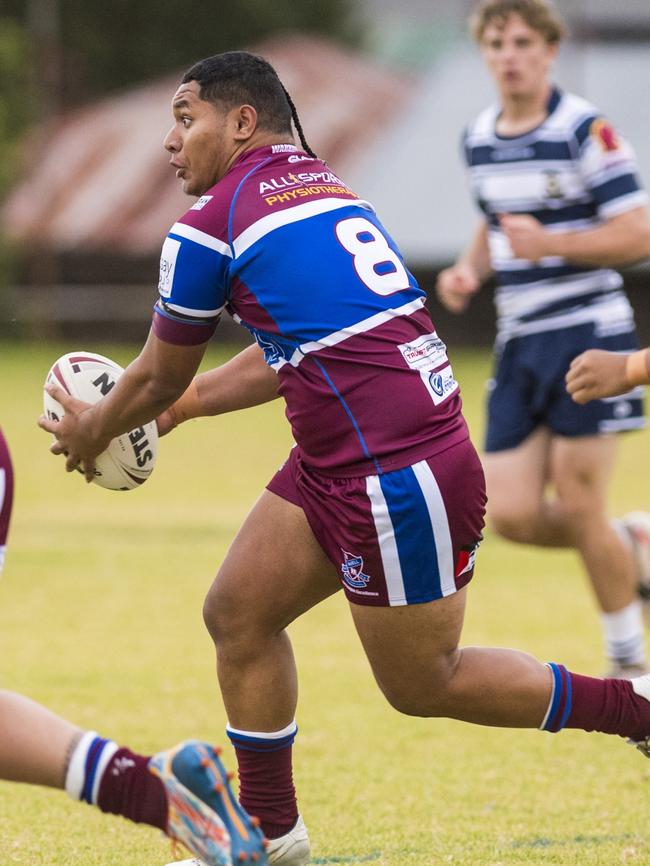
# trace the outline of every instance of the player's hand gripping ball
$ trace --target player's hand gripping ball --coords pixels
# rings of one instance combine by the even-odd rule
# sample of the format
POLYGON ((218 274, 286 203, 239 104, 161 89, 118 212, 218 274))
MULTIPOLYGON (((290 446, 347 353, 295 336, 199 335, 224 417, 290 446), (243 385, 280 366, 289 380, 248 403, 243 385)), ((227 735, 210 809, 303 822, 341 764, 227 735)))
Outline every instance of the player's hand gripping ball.
MULTIPOLYGON (((158 449, 158 433, 155 421, 112 439, 106 450, 95 459, 94 483, 105 488, 115 490, 128 490, 136 488, 147 480, 154 468, 158 449)), ((73 397, 90 404, 95 404, 109 393, 123 372, 123 368, 111 360, 96 353, 80 351, 66 354, 55 362, 48 373, 45 382, 45 387, 53 383, 62 388, 73 397)), ((66 413, 60 404, 44 390, 44 410, 48 419, 58 421, 66 413)), ((78 470, 83 473, 83 467, 78 470)))

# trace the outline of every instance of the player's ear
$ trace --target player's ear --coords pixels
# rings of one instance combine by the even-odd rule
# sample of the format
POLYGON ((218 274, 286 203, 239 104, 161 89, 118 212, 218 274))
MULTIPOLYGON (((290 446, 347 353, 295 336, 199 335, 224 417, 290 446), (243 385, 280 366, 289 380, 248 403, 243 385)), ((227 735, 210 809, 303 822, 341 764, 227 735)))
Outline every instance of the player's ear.
POLYGON ((238 107, 234 112, 234 137, 238 140, 244 141, 250 138, 257 128, 257 121, 258 119, 256 110, 252 105, 245 104, 238 107))

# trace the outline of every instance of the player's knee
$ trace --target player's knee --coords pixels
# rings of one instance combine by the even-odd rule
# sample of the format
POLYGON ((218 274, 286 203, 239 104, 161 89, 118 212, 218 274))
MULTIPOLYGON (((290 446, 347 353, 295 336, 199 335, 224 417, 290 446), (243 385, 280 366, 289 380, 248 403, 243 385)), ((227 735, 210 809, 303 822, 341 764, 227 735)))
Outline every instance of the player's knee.
POLYGON ((516 509, 509 503, 503 503, 488 507, 487 523, 494 532, 508 540, 521 543, 530 543, 534 537, 538 511, 530 505, 522 505, 516 509))
POLYGON ((217 579, 210 588, 204 601, 203 610, 203 618, 208 631, 213 641, 217 647, 221 646, 234 639, 241 634, 245 624, 245 618, 235 598, 223 588, 217 579))

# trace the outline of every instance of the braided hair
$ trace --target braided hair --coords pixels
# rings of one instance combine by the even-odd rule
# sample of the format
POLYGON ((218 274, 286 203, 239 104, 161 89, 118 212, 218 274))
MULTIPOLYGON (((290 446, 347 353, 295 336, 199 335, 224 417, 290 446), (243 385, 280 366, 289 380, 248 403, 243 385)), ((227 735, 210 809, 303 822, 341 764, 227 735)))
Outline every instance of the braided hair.
POLYGON ((194 64, 183 76, 182 83, 198 81, 201 99, 223 105, 228 109, 239 104, 248 103, 256 109, 260 126, 271 132, 291 134, 291 123, 293 122, 304 150, 310 156, 316 159, 316 155, 307 143, 295 105, 271 64, 259 56, 243 51, 229 51, 209 57, 194 64))

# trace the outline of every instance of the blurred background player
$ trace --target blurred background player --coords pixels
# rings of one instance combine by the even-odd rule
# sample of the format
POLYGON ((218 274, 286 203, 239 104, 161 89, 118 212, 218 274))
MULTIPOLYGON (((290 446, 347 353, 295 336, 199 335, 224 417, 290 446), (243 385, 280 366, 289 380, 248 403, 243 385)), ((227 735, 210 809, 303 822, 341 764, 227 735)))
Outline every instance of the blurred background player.
POLYGON ((645 642, 636 583, 650 581, 650 574, 637 574, 625 524, 609 521, 606 498, 617 451, 616 433, 643 426, 641 394, 634 391, 620 398, 579 407, 567 397, 563 379, 573 357, 590 347, 629 352, 637 345, 632 311, 615 268, 650 256, 650 219, 631 148, 590 103, 551 84, 550 74, 565 27, 553 6, 545 0, 485 0, 471 18, 471 28, 498 91, 499 103, 483 111, 469 126, 464 136, 464 151, 474 197, 484 216, 467 249, 453 266, 441 272, 437 285, 439 299, 449 310, 461 313, 487 276, 496 275, 497 336, 494 378, 490 384, 484 463, 488 487, 490 523, 499 534, 518 543, 575 548, 582 559, 600 608, 606 649, 613 676, 632 676, 646 670, 645 642))
MULTIPOLYGON (((575 402, 582 405, 590 401, 633 393, 636 388, 650 383, 650 347, 633 353, 620 353, 594 349, 586 351, 572 361, 566 377, 567 390, 575 402)), ((646 619, 650 621, 650 545, 650 515, 645 512, 631 512, 621 524, 630 537, 637 560, 637 571, 642 577, 639 587, 646 619)))
POLYGON ((444 345, 433 327, 420 290, 371 206, 355 194, 308 148, 294 105, 270 64, 247 52, 228 52, 197 63, 187 72, 172 99, 173 124, 164 143, 185 193, 199 198, 170 230, 162 251, 158 301, 147 343, 107 396, 91 408, 54 387, 48 390, 66 409, 62 421, 38 421, 58 439, 51 450, 64 455, 68 472, 82 464, 90 481, 95 458, 114 436, 157 416, 162 434, 187 417, 218 414, 262 403, 282 395, 297 444, 245 520, 207 596, 203 614, 217 651, 217 671, 239 767, 241 803, 261 819, 272 866, 304 866, 310 859, 309 837, 298 811, 292 776, 292 745, 296 736, 297 676, 287 625, 342 587, 361 641, 378 684, 391 705, 408 715, 449 717, 484 725, 540 728, 554 733, 565 727, 629 736, 647 755, 650 730, 650 677, 602 680, 572 674, 559 664, 544 665, 520 651, 459 646, 467 591, 483 524, 485 489, 482 469, 460 411, 459 391, 444 345), (252 332, 257 342, 220 367, 193 378, 224 306, 252 332), (303 147, 293 144, 292 119, 303 147))
MULTIPOLYGON (((65 789, 70 797, 97 806, 101 811, 122 816, 136 823, 144 823, 161 830, 171 839, 183 844, 209 866, 223 866, 232 862, 265 864, 261 835, 254 822, 244 814, 229 790, 229 780, 216 751, 206 744, 191 741, 154 756, 143 756, 102 737, 93 731, 84 731, 41 705, 17 693, 0 689, 0 780, 65 789), (237 860, 241 852, 247 856, 237 860)), ((7 443, 0 429, 0 575, 5 551, 13 500, 13 470, 7 443)))

